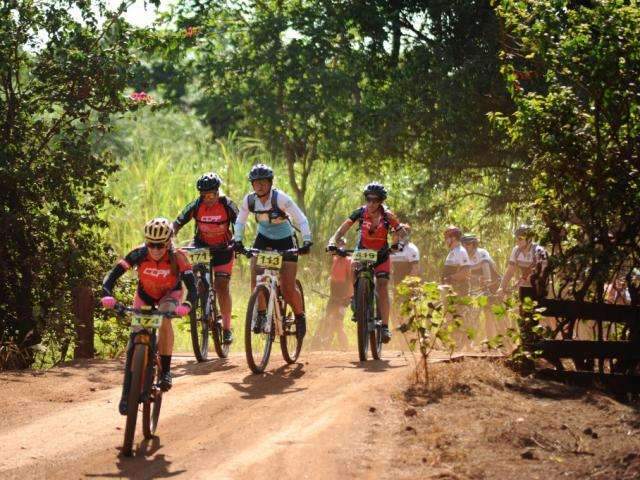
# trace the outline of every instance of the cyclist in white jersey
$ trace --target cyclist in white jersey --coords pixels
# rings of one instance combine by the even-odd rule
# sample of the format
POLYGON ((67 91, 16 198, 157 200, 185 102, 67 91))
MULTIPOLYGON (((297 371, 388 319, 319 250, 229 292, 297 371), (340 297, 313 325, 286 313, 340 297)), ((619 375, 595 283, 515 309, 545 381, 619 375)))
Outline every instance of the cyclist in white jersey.
MULTIPOLYGON (((391 278, 395 288, 403 279, 410 275, 415 276, 420 275, 420 253, 418 247, 412 242, 408 241, 411 230, 409 224, 401 224, 401 228, 404 228, 406 234, 405 241, 408 242, 404 246, 403 250, 394 251, 390 254, 391 266, 391 278)), ((394 243, 398 242, 394 235, 394 243)))
POLYGON ((442 283, 451 285, 454 291, 460 295, 467 295, 469 291, 470 262, 468 254, 464 247, 461 244, 462 231, 458 227, 450 226, 444 232, 445 243, 450 250, 445 260, 442 278, 442 283))
MULTIPOLYGON (((245 248, 242 242, 246 223, 250 213, 254 213, 258 226, 258 232, 252 248, 266 250, 285 250, 295 248, 295 234, 291 219, 297 225, 302 234, 303 244, 299 249, 300 254, 308 254, 312 244, 310 227, 306 216, 289 196, 272 187, 274 174, 271 168, 263 164, 253 166, 248 176, 254 192, 247 194, 243 199, 234 228, 234 247, 237 252, 244 252, 245 248)), ((301 295, 296 287, 297 255, 286 253, 280 273, 280 283, 284 299, 292 308, 295 314, 297 335, 301 341, 306 332, 306 319, 301 295)), ((266 308, 258 311, 257 331, 263 328, 266 321, 266 308)), ((252 261, 252 272, 251 289, 255 289, 256 277, 255 261, 252 261)))
POLYGON ((528 225, 522 225, 515 230, 516 245, 511 253, 506 270, 497 293, 501 294, 510 287, 511 281, 515 274, 519 272, 519 277, 517 283, 517 287, 530 287, 535 286, 533 280, 537 278, 542 278, 547 267, 548 257, 546 250, 541 246, 533 242, 533 229, 528 225))
POLYGON ((500 280, 496 270, 495 263, 486 249, 479 247, 479 241, 476 235, 470 234, 466 234, 462 237, 461 242, 468 254, 470 262, 470 280, 472 292, 486 294, 496 290, 500 280))

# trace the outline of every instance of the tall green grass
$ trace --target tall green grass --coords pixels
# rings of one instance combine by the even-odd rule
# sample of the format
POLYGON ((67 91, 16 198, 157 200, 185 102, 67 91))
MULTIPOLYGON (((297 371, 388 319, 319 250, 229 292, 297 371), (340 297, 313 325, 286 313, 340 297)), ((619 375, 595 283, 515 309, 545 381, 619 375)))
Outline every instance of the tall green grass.
MULTIPOLYGON (((108 191, 120 204, 108 205, 103 214, 109 225, 107 235, 114 249, 121 255, 143 242, 142 230, 146 221, 159 215, 173 220, 188 203, 197 197, 196 182, 201 173, 215 170, 223 179, 222 192, 237 203, 251 190, 246 175, 253 164, 268 163, 275 169, 275 186, 287 193, 291 193, 285 166, 281 159, 272 159, 259 141, 232 135, 223 139, 212 139, 209 130, 193 116, 182 112, 152 112, 148 111, 118 120, 116 134, 110 138, 108 146, 119 158, 120 170, 109 180, 108 191)), ((487 218, 483 209, 482 196, 468 195, 470 191, 484 192, 489 188, 490 179, 470 184, 468 189, 424 191, 423 185, 428 173, 424 168, 409 164, 383 163, 374 167, 333 161, 316 163, 309 179, 305 212, 310 221, 316 245, 313 255, 302 258, 299 263, 299 276, 306 287, 307 310, 312 333, 317 321, 322 318, 328 283, 329 256, 324 254, 324 244, 350 212, 362 204, 362 187, 371 180, 383 181, 390 191, 388 204, 402 219, 409 219, 413 226, 413 240, 423 251, 423 268, 428 279, 436 279, 446 252, 440 232, 445 225, 454 222, 480 233, 495 232, 489 249, 499 262, 505 259, 510 249, 509 217, 505 215, 487 218), (452 205, 450 209, 440 209, 437 214, 428 214, 432 202, 452 205), (462 195, 466 196, 464 202, 455 202, 462 195)), ((249 280, 246 260, 238 259, 232 282, 234 326, 237 335, 243 332, 244 312, 249 293, 249 280)), ((190 350, 188 330, 178 328, 176 350, 190 350)), ((179 242, 187 242, 194 235, 191 223, 179 233, 179 242)), ((255 222, 250 218, 245 235, 245 245, 255 236, 255 222)), ((242 350, 242 340, 238 338, 234 346, 242 350)), ((355 238, 355 228, 351 228, 350 239, 355 238)))

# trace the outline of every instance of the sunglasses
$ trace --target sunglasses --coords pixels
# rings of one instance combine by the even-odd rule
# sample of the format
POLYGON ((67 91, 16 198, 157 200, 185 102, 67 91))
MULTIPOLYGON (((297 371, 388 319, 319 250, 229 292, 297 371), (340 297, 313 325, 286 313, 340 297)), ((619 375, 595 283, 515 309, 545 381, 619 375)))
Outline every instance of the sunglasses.
POLYGON ((382 199, 378 197, 374 196, 368 196, 366 197, 365 197, 367 202, 370 203, 381 203, 382 201, 382 199))
POLYGON ((201 194, 203 197, 212 196, 217 196, 219 192, 216 190, 214 191, 209 191, 201 192, 201 194))
POLYGON ((163 249, 167 247, 167 243, 165 242, 150 242, 146 243, 146 246, 151 249, 163 249))
POLYGON ((518 240, 521 241, 519 240, 526 241, 527 239, 527 237, 523 236, 518 236, 517 235, 516 240, 518 240))

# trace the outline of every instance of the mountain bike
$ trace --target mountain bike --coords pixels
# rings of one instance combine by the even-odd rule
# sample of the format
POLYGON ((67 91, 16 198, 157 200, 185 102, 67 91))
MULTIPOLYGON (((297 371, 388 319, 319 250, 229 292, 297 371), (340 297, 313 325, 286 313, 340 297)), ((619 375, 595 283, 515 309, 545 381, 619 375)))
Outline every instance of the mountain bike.
POLYGON ((380 258, 388 252, 385 248, 380 251, 365 249, 348 250, 344 249, 328 249, 330 253, 345 256, 351 256, 353 261, 355 278, 354 285, 354 297, 352 303, 357 328, 358 350, 360 361, 366 361, 368 357, 368 352, 371 348, 371 354, 374 360, 380 360, 382 348, 382 322, 379 311, 378 296, 375 287, 376 283, 374 269, 380 258))
POLYGON ((213 339, 215 350, 219 358, 228 358, 229 344, 223 342, 223 336, 222 317, 219 313, 216 292, 213 285, 213 259, 216 253, 227 252, 227 248, 215 248, 209 247, 199 248, 186 246, 180 248, 188 257, 193 267, 198 295, 196 302, 190 313, 190 325, 191 337, 194 354, 198 362, 202 362, 208 359, 209 333, 213 339))
POLYGON ((163 392, 159 386, 161 371, 160 360, 157 348, 157 330, 160 326, 164 318, 181 318, 172 313, 166 313, 153 309, 145 309, 137 310, 117 303, 115 310, 117 314, 131 317, 131 339, 126 362, 131 373, 130 378, 125 377, 125 381, 129 381, 128 406, 122 453, 126 456, 131 456, 139 407, 142 402, 142 427, 144 438, 149 439, 153 437, 157 429, 162 402, 163 392))
MULTIPOLYGON (((245 347, 247 362, 253 373, 263 373, 268 363, 273 342, 278 337, 283 358, 288 364, 296 363, 302 347, 302 342, 297 336, 294 313, 291 307, 285 302, 281 292, 279 273, 286 254, 298 254, 298 248, 280 251, 272 250, 247 249, 244 254, 250 257, 256 257, 256 268, 263 269, 263 273, 256 276, 256 286, 249 299, 246 316, 245 327, 245 347), (257 327, 258 310, 261 297, 266 308, 266 321, 264 325, 257 327)), ((296 278, 296 286, 302 296, 303 311, 305 307, 303 289, 300 281, 296 278)))

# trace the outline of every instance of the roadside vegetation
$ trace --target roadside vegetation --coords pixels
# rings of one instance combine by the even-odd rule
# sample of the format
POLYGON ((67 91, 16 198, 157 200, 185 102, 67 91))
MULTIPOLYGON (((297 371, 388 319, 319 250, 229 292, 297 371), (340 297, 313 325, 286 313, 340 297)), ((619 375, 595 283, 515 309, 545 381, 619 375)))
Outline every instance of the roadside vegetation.
MULTIPOLYGON (((101 277, 117 257, 140 242, 143 222, 158 214, 173 218, 194 195, 197 176, 212 169, 223 175, 225 193, 238 202, 247 191, 246 172, 258 160, 275 166, 278 186, 293 195, 311 219, 316 248, 300 265, 312 323, 321 318, 328 260, 322 250, 327 238, 343 218, 361 203, 360 188, 369 180, 383 181, 390 189, 389 206, 413 227, 413 241, 421 248, 425 280, 438 281, 445 250, 440 232, 449 223, 478 234, 500 266, 504 266, 516 224, 530 221, 552 254, 552 295, 579 300, 603 301, 605 285, 640 264, 640 142, 640 11, 637 1, 549 1, 530 2, 475 0, 439 2, 373 0, 365 4, 294 1, 204 2, 176 1, 150 29, 134 29, 121 18, 130 0, 111 12, 101 0, 89 2, 65 2, 50 0, 39 2, 6 2, 0 9, 0 127, 3 132, 0 167, 1 223, 6 238, 0 249, 0 368, 56 363, 72 355, 77 329, 73 305, 82 288, 98 291, 101 277)), ((96 311, 99 353, 113 355, 122 343, 120 328, 96 311)), ((237 332, 244 313, 247 273, 241 265, 234 278, 234 325, 237 332)), ((184 228, 179 239, 187 241, 191 228, 184 228)))

